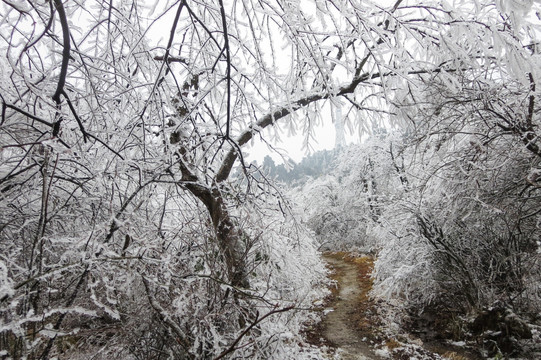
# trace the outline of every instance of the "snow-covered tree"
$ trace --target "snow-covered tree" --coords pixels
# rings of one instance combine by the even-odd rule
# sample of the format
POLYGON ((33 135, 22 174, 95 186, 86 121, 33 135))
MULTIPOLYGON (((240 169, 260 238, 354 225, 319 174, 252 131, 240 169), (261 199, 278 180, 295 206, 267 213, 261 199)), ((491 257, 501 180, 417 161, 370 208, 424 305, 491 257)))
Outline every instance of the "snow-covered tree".
MULTIPOLYGON (((450 89, 459 89, 465 70, 494 84, 504 78, 500 69, 508 69, 518 84, 530 90, 537 83, 535 30, 529 25, 532 3, 519 6, 486 1, 418 2, 399 0, 383 5, 378 1, 193 2, 188 0, 134 1, 3 1, 0 5, 0 98, 2 107, 0 123, 1 158, 0 289, 3 355, 42 358, 83 348, 104 356, 123 348, 119 356, 197 358, 222 358, 236 351, 253 358, 281 357, 275 350, 289 343, 294 349, 295 339, 272 335, 265 321, 271 316, 283 316, 292 305, 311 302, 310 285, 321 280, 322 268, 312 244, 299 228, 287 229, 288 211, 270 183, 253 176, 253 168, 244 161, 245 148, 257 135, 270 142, 286 127, 290 132, 302 131, 309 146, 315 125, 325 120, 321 108, 340 105, 345 126, 362 132, 395 119, 389 115, 408 112, 409 101, 425 93, 423 85, 433 77, 450 89), (242 166, 244 180, 229 177, 235 165, 242 166), (278 221, 268 213, 284 214, 278 221)), ((531 130, 518 130, 502 121, 512 132, 526 136, 527 147, 532 147, 531 130)), ((296 322, 286 318, 280 326, 296 322)))
POLYGON ((403 167, 404 160, 400 151, 401 143, 400 136, 396 133, 390 133, 380 130, 378 135, 368 139, 361 144, 342 147, 336 156, 333 168, 324 176, 317 177, 291 190, 291 196, 297 202, 298 214, 315 233, 322 249, 335 250, 349 250, 374 251, 379 247, 377 236, 372 229, 385 225, 381 216, 382 210, 390 203, 394 203, 404 195, 407 183, 403 167))
POLYGON ((375 269, 376 293, 402 298, 408 306, 415 308, 433 306, 451 311, 476 312, 497 302, 502 303, 534 321, 539 310, 539 281, 541 274, 539 263, 539 210, 537 176, 539 164, 538 128, 539 124, 538 83, 539 56, 537 28, 531 24, 531 13, 510 4, 496 7, 509 13, 500 14, 494 7, 483 8, 484 19, 500 15, 506 21, 498 27, 497 23, 477 29, 478 24, 464 23, 462 31, 448 32, 447 39, 455 50, 457 66, 452 74, 423 74, 415 81, 408 81, 393 102, 397 117, 406 119, 405 140, 409 147, 406 153, 406 173, 409 189, 402 200, 387 207, 382 216, 388 222, 378 230, 381 241, 381 250, 375 269), (478 58, 477 65, 464 59, 478 58))

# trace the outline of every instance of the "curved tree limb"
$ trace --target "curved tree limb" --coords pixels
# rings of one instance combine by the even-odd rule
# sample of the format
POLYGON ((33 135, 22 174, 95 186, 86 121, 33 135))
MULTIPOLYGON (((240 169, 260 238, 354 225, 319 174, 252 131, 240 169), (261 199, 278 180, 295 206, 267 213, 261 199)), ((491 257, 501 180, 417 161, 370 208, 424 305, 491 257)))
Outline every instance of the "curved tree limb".
MULTIPOLYGON (((236 160, 239 155, 238 149, 250 141, 256 133, 260 133, 262 129, 274 124, 280 119, 300 109, 318 101, 354 93, 355 89, 361 84, 367 81, 397 75, 391 71, 383 73, 364 73, 353 77, 350 83, 340 87, 337 92, 322 92, 308 95, 279 108, 261 117, 256 123, 252 125, 238 137, 236 141, 238 146, 231 148, 226 155, 224 160, 216 176, 216 181, 219 183, 225 181, 229 176, 236 160)), ((443 70, 440 66, 435 68, 410 71, 403 75, 417 75, 434 73, 438 73, 443 70)), ((449 72, 457 71, 456 69, 447 69, 444 71, 449 72)), ((364 66, 366 59, 365 57, 360 66, 364 66)))
POLYGON ((61 0, 54 0, 54 4, 59 16, 61 24, 63 36, 63 46, 61 70, 56 90, 52 97, 57 106, 57 119, 53 125, 53 137, 57 137, 60 130, 60 125, 63 119, 59 112, 61 101, 60 97, 63 92, 66 80, 70 54, 70 39, 69 28, 65 11, 61 0))
POLYGON ((56 90, 52 98, 58 106, 60 103, 60 97, 64 90, 67 74, 67 70, 69 61, 70 53, 70 37, 69 28, 65 11, 61 0, 54 0, 54 4, 56 9, 58 13, 61 24, 63 37, 63 44, 62 61, 61 70, 56 90))

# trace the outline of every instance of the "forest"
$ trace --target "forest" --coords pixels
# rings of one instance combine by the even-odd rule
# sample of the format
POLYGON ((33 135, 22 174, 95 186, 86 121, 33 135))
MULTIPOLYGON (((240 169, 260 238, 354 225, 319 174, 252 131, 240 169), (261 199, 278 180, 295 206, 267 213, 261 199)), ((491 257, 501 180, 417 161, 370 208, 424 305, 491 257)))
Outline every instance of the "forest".
POLYGON ((541 0, 103 0, 1 0, 0 15, 0 359, 541 359, 541 138, 541 0), (319 328, 342 296, 346 269, 363 271, 357 325, 370 349, 361 355, 320 338, 319 328), (338 144, 334 150, 313 153, 319 125, 328 124, 361 140, 353 144, 338 144), (300 133, 308 157, 295 165, 277 145, 300 133), (260 164, 248 159, 255 141, 266 143, 269 154, 260 164), (284 165, 274 163, 270 155, 281 157, 284 165), (443 351, 428 349, 435 342, 443 351))

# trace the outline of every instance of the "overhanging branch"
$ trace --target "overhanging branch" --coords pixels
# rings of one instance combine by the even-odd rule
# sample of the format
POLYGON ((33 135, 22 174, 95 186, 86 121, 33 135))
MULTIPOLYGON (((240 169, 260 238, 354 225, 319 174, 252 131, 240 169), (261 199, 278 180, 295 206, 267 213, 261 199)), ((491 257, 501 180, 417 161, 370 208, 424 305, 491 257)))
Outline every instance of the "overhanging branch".
MULTIPOLYGON (((328 99, 332 97, 353 93, 357 86, 361 83, 368 80, 378 78, 383 75, 379 73, 373 74, 366 73, 354 78, 349 84, 342 86, 336 94, 330 93, 331 92, 313 94, 297 100, 286 106, 281 107, 273 112, 267 114, 258 120, 255 125, 251 125, 247 130, 238 137, 236 141, 239 147, 241 147, 250 141, 253 137, 255 133, 259 133, 263 129, 273 124, 278 120, 300 109, 320 100, 328 99)), ((233 166, 238 156, 238 152, 237 147, 232 147, 227 154, 216 177, 216 182, 224 182, 229 176, 233 166)), ((392 73, 383 74, 384 77, 392 73)))
POLYGON ((56 9, 58 13, 61 24, 63 36, 63 46, 62 59, 61 70, 56 90, 52 98, 58 106, 60 103, 60 95, 63 93, 67 75, 67 70, 69 61, 70 53, 70 36, 67 18, 63 5, 61 0, 54 0, 54 4, 56 9))
MULTIPOLYGON (((228 152, 217 174, 216 179, 218 183, 225 181, 229 176, 233 166, 238 156, 238 149, 250 141, 253 137, 255 133, 260 133, 262 129, 274 124, 278 120, 300 109, 318 101, 354 93, 355 89, 362 83, 370 80, 397 75, 390 71, 385 73, 364 73, 358 76, 355 76, 349 84, 343 86, 335 93, 328 92, 312 94, 294 101, 288 105, 281 107, 270 113, 266 114, 239 136, 236 141, 238 147, 232 147, 228 152)), ((443 69, 438 67, 433 69, 416 70, 405 73, 404 75, 417 75, 435 73, 440 73, 443 69)), ((459 69, 447 69, 446 72, 453 72, 459 69)))

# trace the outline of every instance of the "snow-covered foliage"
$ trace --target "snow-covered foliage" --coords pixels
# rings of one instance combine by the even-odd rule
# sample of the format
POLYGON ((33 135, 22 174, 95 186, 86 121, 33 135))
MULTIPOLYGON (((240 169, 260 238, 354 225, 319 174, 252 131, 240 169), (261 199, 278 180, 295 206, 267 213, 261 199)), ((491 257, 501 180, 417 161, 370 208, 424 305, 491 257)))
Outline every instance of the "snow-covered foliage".
POLYGON ((64 357, 123 358, 284 358, 285 354, 318 352, 298 345, 300 325, 312 300, 320 296, 325 274, 310 233, 297 223, 276 187, 245 161, 245 148, 256 136, 270 142, 286 133, 303 132, 305 148, 310 149, 315 127, 327 118, 321 109, 336 108, 344 127, 364 135, 376 133, 375 129, 408 125, 398 138, 380 133, 376 142, 350 151, 336 175, 307 186, 312 195, 305 220, 334 243, 342 236, 348 244, 381 251, 375 280, 379 290, 424 304, 442 296, 476 307, 501 296, 524 309, 538 310, 538 172, 539 81, 539 2, 401 1, 383 5, 378 1, 220 1, 216 2, 119 0, 78 2, 57 0, 48 2, 8 1, 0 2, 0 230, 0 343, 3 356, 34 358, 64 357), (333 194, 346 183, 348 193, 333 194), (238 165, 241 178, 229 176, 238 165))
POLYGON ((326 272, 309 232, 295 222, 287 208, 280 212, 280 196, 269 183, 257 183, 248 165, 243 163, 244 182, 227 179, 241 146, 248 141, 238 136, 256 132, 252 115, 263 116, 274 109, 263 97, 277 98, 272 71, 266 70, 260 49, 242 47, 251 26, 237 21, 235 10, 229 7, 230 51, 248 50, 244 64, 222 57, 224 34, 219 8, 181 2, 157 2, 153 8, 136 1, 74 3, 58 1, 25 6, 5 1, 0 6, 0 48, 5 56, 0 58, 1 91, 0 154, 0 346, 3 356, 34 358, 52 357, 120 359, 209 358, 237 356, 262 359, 283 358, 283 353, 315 353, 319 350, 300 347, 300 324, 313 316, 309 310, 313 301, 325 295, 326 272), (174 45, 161 44, 150 17, 157 21, 165 18, 174 45), (233 84, 222 79, 234 66, 233 84), (267 85, 266 95, 253 93, 267 85), (181 14, 178 24, 171 16, 181 14))
POLYGON ((405 178, 401 151, 394 142, 399 138, 398 134, 387 134, 382 129, 380 134, 359 145, 351 145, 343 148, 337 158, 334 170, 329 174, 314 179, 292 189, 291 193, 297 204, 298 216, 313 230, 323 249, 344 250, 375 251, 378 247, 378 234, 373 230, 382 220, 381 213, 387 203, 395 201, 401 196, 408 185, 405 178))
MULTIPOLYGON (((195 202, 187 202, 170 187, 159 185, 152 191, 141 193, 141 197, 159 199, 154 205, 151 201, 142 208, 129 210, 123 217, 118 231, 126 234, 115 241, 100 243, 88 239, 95 225, 78 221, 74 213, 74 227, 49 225, 44 242, 48 250, 41 260, 45 269, 42 274, 26 280, 24 269, 15 270, 16 261, 32 250, 30 246, 24 249, 14 246, 25 240, 8 229, 17 229, 13 224, 5 231, 13 241, 1 249, 10 270, 2 263, 2 292, 4 301, 2 330, 9 343, 4 343, 8 351, 23 351, 30 354, 39 352, 52 339, 62 335, 61 347, 52 353, 64 352, 72 358, 90 356, 101 358, 153 358, 163 351, 175 357, 214 357, 225 351, 253 324, 258 324, 239 340, 237 353, 252 358, 278 358, 285 352, 307 350, 298 347, 300 326, 307 318, 307 312, 296 309, 309 309, 313 301, 325 295, 326 271, 306 230, 294 223, 292 218, 267 208, 271 206, 268 198, 261 204, 246 203, 233 209, 235 216, 242 219, 247 241, 253 242, 246 257, 250 287, 242 290, 231 286, 223 275, 226 271, 202 210, 195 202), (34 292, 47 290, 47 304, 33 304, 27 300, 24 283, 39 281, 34 292), (36 325, 43 326, 38 335, 18 345, 16 339, 36 325), (64 313, 65 319, 62 331, 54 326, 64 313), (79 232, 85 235, 79 243, 73 235, 79 232), (66 291, 70 283, 74 283, 75 289, 66 291), (262 318, 275 310, 275 315, 262 318), (86 289, 75 294, 79 287, 86 289)), ((10 224, 23 220, 15 213, 4 213, 10 224)), ((93 201, 99 205, 108 194, 98 194, 93 201)), ((100 231, 109 231, 107 218, 100 231)))
MULTIPOLYGON (((332 242, 335 248, 351 248, 353 244, 378 251, 374 274, 374 296, 395 299, 405 308, 418 313, 430 308, 450 313, 475 313, 499 300, 530 321, 537 321, 541 303, 538 290, 541 277, 540 245, 541 227, 538 169, 541 155, 538 130, 540 124, 538 99, 540 95, 539 19, 535 18, 534 3, 498 5, 477 2, 474 11, 460 13, 460 6, 455 3, 446 14, 460 18, 456 27, 446 23, 435 35, 434 28, 426 27, 426 32, 443 41, 426 44, 437 61, 450 66, 412 78, 391 77, 386 84, 391 98, 388 110, 396 131, 386 135, 376 131, 364 144, 346 149, 332 175, 305 185, 303 203, 309 225, 320 234, 322 242, 332 242)), ((425 16, 435 16, 432 11, 425 16)))
POLYGON ((387 209, 384 217, 388 219, 388 226, 381 230, 383 248, 376 266, 376 286, 382 293, 397 292, 417 304, 429 304, 434 301, 457 307, 476 308, 489 305, 496 300, 505 301, 529 313, 539 312, 540 299, 535 293, 535 284, 540 275, 538 241, 540 234, 538 210, 539 205, 535 175, 539 156, 535 131, 537 119, 535 106, 529 99, 539 96, 535 90, 507 76, 500 83, 499 78, 488 84, 483 81, 466 81, 469 75, 465 74, 461 95, 450 92, 446 86, 437 82, 426 83, 425 106, 408 116, 418 127, 409 134, 410 152, 407 178, 410 186, 404 200, 387 209), (405 245, 400 252, 393 251, 400 243, 405 245))

